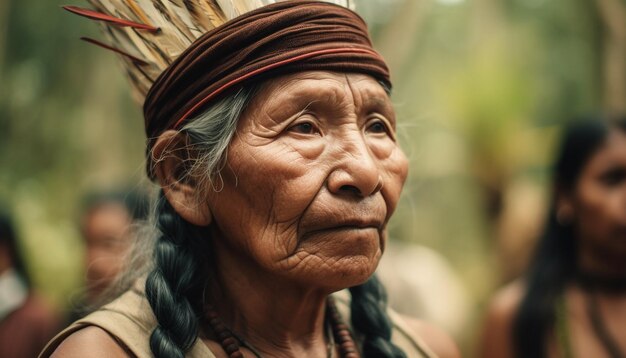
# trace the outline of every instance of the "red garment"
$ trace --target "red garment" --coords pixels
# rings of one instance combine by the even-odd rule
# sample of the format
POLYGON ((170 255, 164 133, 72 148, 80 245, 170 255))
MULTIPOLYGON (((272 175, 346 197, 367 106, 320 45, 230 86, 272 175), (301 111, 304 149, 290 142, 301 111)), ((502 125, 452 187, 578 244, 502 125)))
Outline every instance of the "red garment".
POLYGON ((31 293, 21 307, 11 313, 0 322, 0 357, 5 358, 26 358, 37 357, 48 341, 62 328, 60 319, 42 299, 31 293))

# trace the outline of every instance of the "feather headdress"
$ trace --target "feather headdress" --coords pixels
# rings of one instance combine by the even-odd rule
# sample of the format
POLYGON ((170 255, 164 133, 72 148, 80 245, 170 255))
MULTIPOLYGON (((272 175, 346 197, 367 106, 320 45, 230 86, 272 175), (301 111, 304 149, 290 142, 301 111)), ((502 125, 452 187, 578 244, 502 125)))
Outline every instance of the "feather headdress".
MULTIPOLYGON (((100 22, 107 39, 103 41, 82 37, 83 40, 119 54, 131 83, 136 98, 142 103, 149 89, 160 74, 188 47, 203 34, 242 14, 260 7, 285 0, 87 0, 94 9, 89 9, 73 6, 64 6, 64 9, 74 13, 100 22)), ((333 3, 353 9, 355 0, 325 0, 325 2, 333 3)))

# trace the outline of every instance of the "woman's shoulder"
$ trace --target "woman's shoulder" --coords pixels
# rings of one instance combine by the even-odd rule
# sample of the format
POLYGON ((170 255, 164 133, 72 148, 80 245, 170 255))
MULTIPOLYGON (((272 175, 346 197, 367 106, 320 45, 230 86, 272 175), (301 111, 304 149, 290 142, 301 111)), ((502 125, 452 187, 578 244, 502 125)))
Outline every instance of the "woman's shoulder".
POLYGON ((42 358, 50 357, 83 356, 85 352, 90 353, 86 356, 97 356, 111 352, 109 356, 118 357, 142 357, 149 351, 148 339, 151 331, 156 323, 147 302, 141 292, 129 290, 117 299, 85 317, 75 322, 59 334, 49 343, 40 356, 42 358))
POLYGON ((505 328, 509 329, 513 322, 514 318, 522 299, 526 289, 525 283, 521 280, 517 280, 510 283, 497 291, 490 300, 487 309, 486 322, 487 326, 492 326, 500 329, 505 328))
POLYGON ((518 279, 513 281, 496 291, 490 302, 489 308, 496 311, 503 313, 502 311, 507 312, 511 310, 515 310, 519 305, 526 290, 526 284, 522 279, 518 279))
POLYGON ((121 358, 134 357, 134 355, 120 342, 103 329, 97 326, 86 326, 73 332, 62 341, 50 356, 52 358, 62 357, 67 358, 80 357, 107 358, 109 357, 114 358, 118 357, 121 358))
POLYGON ((515 318, 518 308, 525 293, 526 287, 523 281, 518 279, 498 290, 491 299, 488 305, 484 322, 481 340, 481 356, 488 358, 492 357, 505 358, 513 356, 512 349, 512 331, 515 318))
MULTIPOLYGON (((141 290, 132 288, 115 300, 68 327, 51 341, 41 354, 39 358, 58 357, 125 357, 149 358, 153 356, 150 346, 150 336, 156 325, 156 320, 147 300, 141 290)), ((187 353, 187 357, 216 358, 209 348, 198 339, 187 353)))

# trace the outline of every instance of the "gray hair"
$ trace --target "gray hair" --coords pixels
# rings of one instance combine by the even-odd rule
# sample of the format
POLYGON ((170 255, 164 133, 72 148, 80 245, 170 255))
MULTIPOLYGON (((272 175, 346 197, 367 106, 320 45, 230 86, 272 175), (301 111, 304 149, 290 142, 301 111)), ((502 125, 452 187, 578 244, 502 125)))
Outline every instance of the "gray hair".
MULTIPOLYGON (((220 172, 225 164, 228 146, 235 134, 238 121, 257 88, 253 86, 240 88, 240 89, 218 100, 199 115, 187 121, 180 132, 186 135, 188 140, 188 148, 194 151, 198 155, 188 159, 186 174, 202 178, 210 183, 213 190, 220 190, 221 184, 216 185, 216 179, 220 177, 220 172)), ((156 221, 156 209, 158 202, 152 204, 152 214, 147 222, 133 224, 135 228, 135 235, 133 247, 129 251, 125 260, 128 266, 115 282, 104 294, 101 300, 92 307, 88 307, 83 311, 87 312, 96 308, 101 305, 111 301, 130 288, 138 278, 144 276, 153 269, 153 250, 159 234, 156 221)), ((205 182, 197 186, 204 186, 205 182)))
POLYGON ((235 133, 238 121, 254 92, 253 88, 246 87, 240 89, 233 94, 218 101, 199 116, 190 120, 181 130, 189 140, 189 144, 198 154, 190 164, 188 174, 208 179, 213 190, 220 190, 223 184, 216 183, 216 179, 220 178, 219 174, 226 160, 227 148, 235 133))

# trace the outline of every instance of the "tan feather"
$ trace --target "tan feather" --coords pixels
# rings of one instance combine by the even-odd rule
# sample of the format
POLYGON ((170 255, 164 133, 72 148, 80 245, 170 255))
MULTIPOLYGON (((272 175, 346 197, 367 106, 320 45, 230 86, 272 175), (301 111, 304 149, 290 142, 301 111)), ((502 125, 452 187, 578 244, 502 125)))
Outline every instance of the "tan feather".
POLYGON ((220 26, 228 20, 224 12, 215 1, 211 0, 199 0, 198 3, 203 10, 205 11, 213 25, 214 28, 220 26))
POLYGON ((153 0, 153 3, 156 9, 164 19, 174 26, 176 31, 180 34, 184 36, 191 44, 195 39, 189 28, 189 24, 186 24, 184 20, 185 15, 180 11, 175 11, 172 7, 171 2, 167 1, 153 0))
POLYGON ((168 11, 172 14, 172 17, 177 18, 179 23, 177 27, 184 29, 193 40, 194 40, 203 34, 206 31, 202 28, 197 26, 194 22, 192 18, 192 14, 186 9, 185 5, 182 0, 166 0, 162 2, 168 11))
POLYGON ((189 13, 190 17, 194 25, 203 33, 212 29, 216 27, 211 18, 216 16, 211 9, 207 10, 202 7, 202 5, 190 0, 182 0, 183 6, 189 13))
POLYGON ((216 0, 217 5, 220 7, 228 20, 232 19, 238 16, 239 14, 239 10, 234 6, 233 1, 229 0, 216 0))
POLYGON ((147 24, 149 24, 153 26, 159 26, 154 24, 153 25, 143 9, 136 4, 134 0, 125 0, 124 2, 140 20, 147 24))

